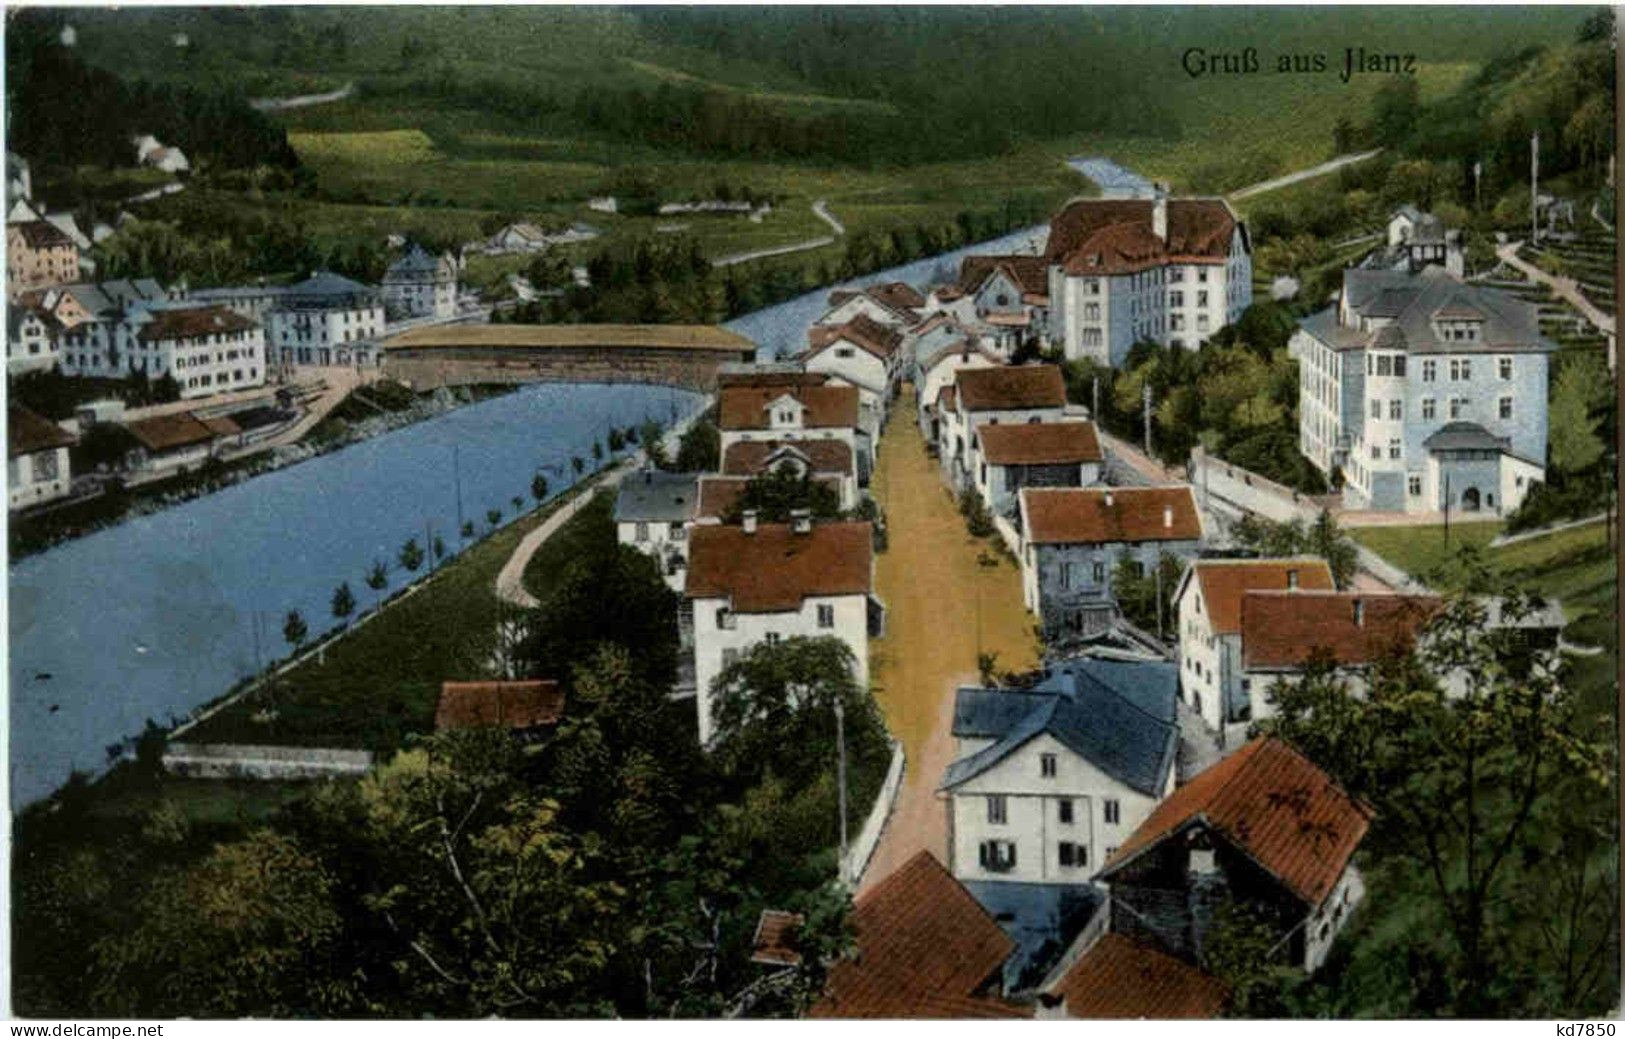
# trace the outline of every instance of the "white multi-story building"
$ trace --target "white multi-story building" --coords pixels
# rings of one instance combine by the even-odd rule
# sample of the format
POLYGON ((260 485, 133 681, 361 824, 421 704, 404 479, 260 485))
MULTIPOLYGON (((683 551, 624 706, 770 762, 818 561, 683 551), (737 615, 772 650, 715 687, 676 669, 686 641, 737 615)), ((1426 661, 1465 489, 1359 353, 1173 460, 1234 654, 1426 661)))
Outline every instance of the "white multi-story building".
POLYGON ((618 542, 638 550, 654 559, 669 587, 679 593, 683 591, 688 557, 689 529, 696 520, 699 495, 699 475, 694 473, 676 473, 646 469, 626 477, 618 488, 614 513, 618 542))
POLYGON ((981 463, 977 430, 984 425, 1062 421, 1066 416, 1066 390, 1063 374, 1057 365, 1027 365, 990 368, 963 367, 955 373, 953 409, 940 408, 939 457, 945 477, 955 490, 971 485, 981 463))
POLYGON ((171 375, 179 386, 183 400, 263 385, 265 380, 264 331, 257 323, 225 307, 190 303, 148 303, 132 306, 115 322, 94 319, 68 329, 61 335, 61 367, 66 374, 121 378, 141 371, 151 380, 171 375))
POLYGON ((1085 658, 1059 664, 1029 689, 961 688, 956 695, 953 729, 957 742, 956 758, 943 776, 942 791, 948 795, 949 866, 961 881, 1001 881, 1083 885, 1174 788, 1179 735, 1176 711, 1177 675, 1173 665, 1160 661, 1128 661, 1085 658))
POLYGON ((825 375, 830 381, 858 388, 860 409, 859 426, 875 437, 898 387, 902 357, 902 332, 860 315, 841 325, 815 325, 809 331, 810 345, 800 358, 807 372, 825 375))
POLYGON ((860 395, 856 386, 811 384, 809 380, 820 380, 826 377, 812 372, 769 381, 721 385, 718 394, 718 422, 721 452, 739 442, 821 440, 842 441, 858 458, 860 477, 865 477, 871 459, 859 445, 860 395))
POLYGON ((843 325, 861 315, 880 324, 901 329, 912 326, 919 322, 926 299, 915 289, 903 281, 871 285, 859 290, 848 289, 836 290, 829 295, 829 309, 814 325, 843 325))
POLYGON ((1236 321, 1252 301, 1251 245, 1245 226, 1223 198, 1169 199, 1160 191, 1154 199, 1090 199, 1074 201, 1052 220, 1045 256, 1048 271, 1049 339, 1070 359, 1086 358, 1115 366, 1122 364, 1133 344, 1143 340, 1196 350, 1221 328, 1236 321))
POLYGON ((414 242, 402 257, 390 265, 382 280, 382 295, 385 308, 392 319, 430 316, 447 318, 457 311, 458 273, 456 261, 448 255, 436 258, 414 242))
POLYGON ((317 272, 308 279, 287 288, 265 319, 272 360, 285 365, 344 365, 370 362, 375 356, 374 345, 385 331, 385 308, 379 291, 330 272, 317 272))
POLYGON ((699 740, 708 746, 715 735, 713 681, 729 665, 757 645, 797 637, 831 636, 840 640, 852 651, 855 680, 863 687, 868 683, 868 638, 881 633, 884 612, 873 598, 872 527, 867 523, 838 522, 814 524, 806 514, 797 515, 789 524, 758 523, 754 512, 747 512, 739 526, 700 524, 690 531, 689 568, 684 597, 692 610, 693 647, 699 740))
POLYGON ((58 425, 20 406, 13 405, 8 408, 8 505, 14 510, 62 498, 71 491, 69 448, 75 439, 58 425))

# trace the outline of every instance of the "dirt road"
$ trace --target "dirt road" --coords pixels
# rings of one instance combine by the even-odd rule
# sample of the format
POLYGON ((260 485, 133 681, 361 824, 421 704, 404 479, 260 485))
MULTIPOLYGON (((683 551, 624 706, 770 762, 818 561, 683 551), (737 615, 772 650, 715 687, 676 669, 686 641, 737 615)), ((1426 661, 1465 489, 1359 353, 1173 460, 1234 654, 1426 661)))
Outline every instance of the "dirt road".
POLYGON ((914 422, 914 399, 911 387, 899 399, 879 448, 873 492, 887 515, 890 548, 876 559, 877 591, 889 610, 886 638, 870 642, 872 684, 892 734, 904 744, 907 773, 895 808, 861 882, 860 891, 887 876, 923 847, 947 862, 945 805, 935 794, 944 770, 955 756, 950 724, 955 687, 977 681, 978 646, 997 653, 999 670, 1026 669, 1037 661, 1034 621, 1022 606, 1019 574, 1014 564, 994 550, 992 540, 971 539, 914 422), (986 569, 977 563, 984 551, 998 566, 986 569))
POLYGON ((1241 199, 1274 190, 1331 173, 1343 167, 1370 159, 1381 152, 1380 148, 1364 152, 1343 155, 1316 166, 1242 188, 1230 193, 1230 199, 1241 199))

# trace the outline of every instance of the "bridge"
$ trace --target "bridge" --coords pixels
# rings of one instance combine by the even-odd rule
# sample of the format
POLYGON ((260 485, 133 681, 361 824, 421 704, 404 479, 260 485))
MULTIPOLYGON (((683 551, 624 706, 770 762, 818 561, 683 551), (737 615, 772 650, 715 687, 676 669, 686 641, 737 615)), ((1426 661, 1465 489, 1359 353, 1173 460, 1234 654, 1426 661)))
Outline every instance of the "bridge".
POLYGON ((720 364, 754 361, 757 347, 750 339, 718 326, 586 324, 574 325, 479 324, 420 327, 392 336, 379 344, 383 374, 422 391, 444 386, 538 382, 648 383, 676 386, 702 392, 714 391, 720 364))

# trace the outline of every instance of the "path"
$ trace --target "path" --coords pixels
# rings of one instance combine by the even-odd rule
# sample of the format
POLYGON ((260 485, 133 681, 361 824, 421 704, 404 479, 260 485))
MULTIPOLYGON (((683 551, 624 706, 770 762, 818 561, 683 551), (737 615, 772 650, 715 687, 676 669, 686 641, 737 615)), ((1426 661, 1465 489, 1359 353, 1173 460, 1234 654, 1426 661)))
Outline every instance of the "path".
POLYGON ((1020 670, 1036 664, 1033 618, 1023 609, 1018 572, 1013 564, 996 552, 993 540, 972 540, 914 423, 914 389, 909 386, 894 405, 893 417, 880 443, 872 491, 885 512, 890 535, 888 551, 876 557, 876 592, 888 608, 887 636, 870 642, 871 682, 891 734, 903 744, 907 762, 904 781, 891 816, 860 883, 860 891, 887 876, 923 847, 947 862, 947 806, 935 793, 944 771, 956 754, 951 725, 954 691, 960 684, 977 683, 978 626, 984 648, 997 653, 999 670, 1020 670), (998 559, 998 566, 984 570, 976 561, 983 552, 998 559))
POLYGON ((1517 241, 1497 246, 1496 252, 1498 259, 1536 281, 1547 286, 1557 295, 1580 311, 1590 323, 1611 337, 1615 334, 1615 318, 1601 311, 1581 292, 1575 279, 1567 277, 1555 276, 1518 256, 1518 252, 1524 243, 1517 241))
POLYGON ((833 234, 786 245, 753 250, 721 257, 713 261, 713 267, 721 268, 760 259, 820 248, 832 244, 845 233, 844 225, 827 209, 827 201, 821 199, 812 204, 813 213, 831 227, 833 234))
POLYGON ((1343 155, 1313 167, 1288 174, 1239 189, 1230 193, 1229 199, 1236 200, 1275 190, 1328 174, 1346 166, 1365 161, 1378 155, 1383 149, 1379 148, 1363 152, 1343 155))
POLYGON ((335 90, 323 93, 299 95, 277 98, 252 98, 249 103, 254 108, 263 112, 282 111, 345 100, 353 94, 356 85, 352 81, 335 90))

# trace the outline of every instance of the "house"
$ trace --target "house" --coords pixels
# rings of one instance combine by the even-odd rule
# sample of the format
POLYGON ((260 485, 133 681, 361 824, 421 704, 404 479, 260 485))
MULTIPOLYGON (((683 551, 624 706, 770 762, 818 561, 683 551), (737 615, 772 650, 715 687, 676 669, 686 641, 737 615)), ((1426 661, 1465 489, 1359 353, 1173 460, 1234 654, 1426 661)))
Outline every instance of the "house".
POLYGON ((1086 358, 1116 367, 1122 364, 1134 343, 1144 340, 1196 350, 1219 329, 1234 322, 1252 301, 1251 243, 1245 225, 1223 198, 1170 198, 1159 188, 1152 199, 1107 198, 1074 200, 1052 219, 1045 254, 1049 280, 1049 338, 1070 359, 1086 358))
POLYGON ((7 309, 7 372, 14 375, 34 371, 47 371, 56 367, 58 359, 58 337, 63 327, 52 313, 42 307, 13 302, 7 309))
POLYGON ((973 484, 992 513, 1014 518, 1017 512, 1016 496, 1022 487, 1086 487, 1101 482, 1105 459, 1095 424, 1087 421, 983 425, 978 432, 978 462, 973 484))
POLYGON ((671 590, 683 592, 689 545, 688 531, 695 519, 699 499, 698 474, 665 472, 646 468, 625 478, 618 488, 614 511, 618 543, 638 550, 654 560, 671 590))
POLYGON ((488 250, 499 253, 534 252, 544 250, 548 243, 547 232, 535 224, 527 222, 520 222, 507 225, 491 236, 488 243, 488 250))
POLYGON ((751 962, 760 965, 778 967, 795 967, 801 963, 802 957, 799 950, 798 933, 806 920, 802 914, 778 910, 764 909, 761 913, 753 936, 751 962))
POLYGON ((37 220, 7 224, 7 277, 11 297, 25 291, 73 282, 79 277, 80 250, 71 237, 49 221, 37 220))
POLYGON ((828 299, 830 309, 814 324, 821 325, 843 325, 862 314, 878 323, 902 329, 917 324, 926 299, 916 290, 902 281, 868 286, 860 290, 835 290, 828 299))
POLYGON ((1097 939, 1044 994, 1056 1007, 1055 1017, 1075 1019, 1211 1019, 1220 1017, 1229 999, 1229 988, 1211 975, 1145 942, 1119 933, 1106 933, 1097 939))
POLYGON ((976 319, 985 326, 1000 349, 1009 352, 1024 339, 1044 340, 1048 338, 1049 292, 1048 261, 1041 255, 970 255, 962 259, 958 287, 972 303, 976 319))
POLYGON ((587 208, 592 211, 609 214, 618 214, 618 202, 616 196, 591 197, 587 203, 587 208))
POLYGON ((825 375, 827 379, 856 387, 859 391, 860 425, 873 436, 877 435, 891 400, 895 396, 900 376, 903 334, 895 328, 877 322, 865 315, 860 314, 842 325, 814 325, 809 330, 809 348, 798 358, 807 372, 825 375))
MULTIPOLYGON (((264 330, 257 323, 223 307, 178 303, 174 304, 148 304, 131 310, 117 328, 117 342, 109 352, 109 364, 116 368, 120 359, 113 354, 122 352, 127 370, 144 371, 151 379, 170 374, 179 385, 182 400, 264 385, 266 375, 264 330)), ((64 358, 84 347, 76 347, 76 329, 65 336, 64 358)))
POLYGON ((132 143, 136 149, 138 165, 161 170, 172 174, 190 171, 189 161, 179 148, 163 145, 151 133, 132 137, 132 143))
POLYGON ((70 494, 72 482, 69 449, 75 442, 74 437, 55 423, 19 405, 13 404, 8 407, 7 429, 8 437, 8 507, 12 511, 62 498, 70 494))
POLYGON ((945 336, 929 331, 917 341, 914 378, 918 422, 928 444, 934 447, 940 444, 947 412, 938 405, 944 390, 953 387, 959 371, 969 368, 996 368, 1004 365, 1006 359, 983 346, 977 338, 942 318, 931 318, 929 322, 939 322, 938 328, 951 329, 945 336), (928 344, 941 339, 934 347, 928 344))
POLYGON ((949 866, 961 882, 1083 885, 1174 787, 1179 734, 1176 710, 1178 679, 1174 665, 1158 660, 1122 660, 1086 657, 1048 667, 1029 688, 961 688, 956 695, 952 731, 957 743, 956 757, 945 772, 939 791, 948 797, 949 866))
POLYGON ((1018 493, 1021 568, 1026 608, 1036 613, 1047 641, 1091 636, 1118 623, 1119 613, 1112 585, 1117 564, 1126 558, 1145 574, 1155 571, 1164 552, 1188 560, 1196 557, 1203 535, 1202 519, 1189 485, 1160 487, 1054 488, 1023 487, 1018 493))
POLYGON ((978 468, 978 427, 997 424, 1060 421, 1066 408, 1066 387, 1060 368, 1055 365, 1032 365, 983 368, 966 365, 956 372, 953 411, 940 411, 939 456, 946 480, 955 488, 969 487, 978 468))
POLYGON ((1336 588, 1329 565, 1318 556, 1264 559, 1202 559, 1194 561, 1184 574, 1173 600, 1177 619, 1181 695, 1211 729, 1225 735, 1228 727, 1251 720, 1250 700, 1243 686, 1241 614, 1244 595, 1253 591, 1331 591, 1336 588))
MULTIPOLYGON (((737 475, 700 475, 698 482, 698 504, 694 521, 701 524, 738 523, 742 517, 741 501, 752 477, 737 475)), ((845 490, 842 479, 831 476, 813 476, 813 482, 824 486, 840 500, 845 490)))
POLYGON ((1505 292, 1460 282, 1437 265, 1417 273, 1347 269, 1337 304, 1301 321, 1288 346, 1299 367, 1300 452, 1329 478, 1341 471, 1345 506, 1354 509, 1430 513, 1444 511, 1505 515, 1518 507, 1534 483, 1544 479, 1547 448, 1549 355, 1555 347, 1541 334, 1537 307, 1505 292))
POLYGON ((1015 945, 997 923, 928 851, 922 850, 891 874, 857 896, 850 915, 857 951, 830 967, 823 998, 809 1010, 812 1018, 959 1018, 996 1019, 1031 1017, 1031 1009, 1001 999, 1001 971, 1015 945))
POLYGON ((1461 230, 1447 229, 1438 216, 1422 212, 1413 205, 1404 204, 1390 216, 1386 229, 1386 248, 1373 253, 1361 266, 1373 269, 1402 270, 1408 273, 1415 273, 1430 265, 1442 266, 1452 277, 1461 278, 1465 275, 1461 230))
POLYGON ((824 378, 814 373, 803 373, 763 383, 721 384, 718 391, 718 423, 721 450, 725 454, 734 443, 755 441, 828 440, 845 443, 857 459, 860 482, 866 482, 872 458, 871 437, 859 437, 860 400, 858 388, 847 385, 807 385, 807 378, 824 378))
POLYGON ((508 729, 522 736, 530 736, 545 728, 556 725, 562 717, 566 697, 558 682, 551 680, 510 680, 506 681, 444 681, 442 685, 435 716, 435 731, 493 727, 508 729))
POLYGON ((858 500, 857 473, 853 449, 839 440, 786 440, 782 441, 742 441, 732 444, 723 451, 721 462, 723 475, 749 478, 773 472, 788 472, 799 477, 831 482, 836 486, 840 510, 855 508, 858 500))
POLYGON ((1443 605, 1437 596, 1363 592, 1307 591, 1300 589, 1293 591, 1247 591, 1241 601, 1240 632, 1242 681, 1239 695, 1247 700, 1252 721, 1269 718, 1277 712, 1271 689, 1278 683, 1298 678, 1316 655, 1330 657, 1356 696, 1364 692, 1366 671, 1382 659, 1412 650, 1443 605))
POLYGON ((125 460, 125 469, 149 477, 188 471, 219 455, 241 431, 236 423, 224 416, 203 418, 189 411, 125 421, 123 425, 138 445, 125 460))
POLYGON ((382 295, 386 311, 391 320, 420 317, 451 317, 457 312, 457 263, 448 255, 435 258, 417 244, 412 242, 403 255, 389 266, 382 280, 382 295))
POLYGON ((1363 882, 1351 859, 1370 826, 1371 812, 1308 759, 1279 739, 1259 738, 1207 769, 1162 802, 1106 863, 1096 879, 1110 886, 1110 930, 1192 963, 1202 964, 1215 909, 1226 899, 1235 900, 1273 928, 1281 939, 1277 947, 1281 961, 1312 972, 1318 969, 1364 894, 1363 882))
POLYGON ((31 168, 28 160, 13 152, 7 151, 5 156, 7 180, 6 198, 13 200, 27 200, 32 198, 32 187, 31 168))
POLYGON ((925 296, 925 302, 919 309, 919 313, 928 318, 935 316, 945 317, 966 326, 974 324, 976 319, 975 299, 968 295, 955 283, 947 283, 931 287, 925 296))
POLYGON ((833 636, 852 649, 857 684, 868 685, 868 638, 880 634, 883 612, 873 596, 872 530, 870 524, 857 522, 813 523, 804 512, 787 524, 758 523, 754 512, 745 513, 741 526, 697 525, 690 533, 689 568, 684 596, 692 611, 693 645, 699 740, 706 746, 714 739, 712 682, 721 671, 758 643, 772 644, 796 636, 833 636))
POLYGON ((283 365, 345 365, 373 363, 379 356, 373 345, 385 332, 385 307, 380 291, 328 271, 321 271, 279 292, 265 317, 268 350, 273 361, 283 365))

